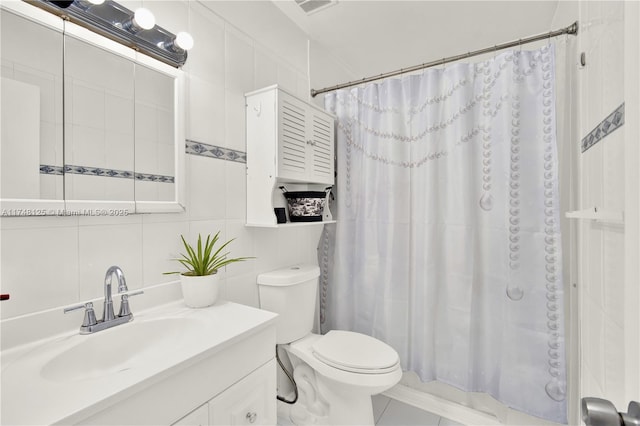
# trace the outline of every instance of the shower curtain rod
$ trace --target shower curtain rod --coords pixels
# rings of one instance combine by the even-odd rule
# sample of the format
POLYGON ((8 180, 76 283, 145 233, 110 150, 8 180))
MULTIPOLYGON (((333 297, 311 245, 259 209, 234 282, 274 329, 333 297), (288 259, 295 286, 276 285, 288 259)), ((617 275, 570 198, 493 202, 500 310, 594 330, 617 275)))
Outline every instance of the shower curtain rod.
POLYGON ((495 51, 541 40, 565 34, 574 35, 578 34, 578 20, 567 27, 561 29, 524 38, 486 48, 448 57, 422 64, 385 73, 375 76, 368 77, 361 79, 320 89, 319 90, 311 89, 311 96, 314 97, 319 94, 383 79, 436 66, 487 53, 495 52, 495 51))

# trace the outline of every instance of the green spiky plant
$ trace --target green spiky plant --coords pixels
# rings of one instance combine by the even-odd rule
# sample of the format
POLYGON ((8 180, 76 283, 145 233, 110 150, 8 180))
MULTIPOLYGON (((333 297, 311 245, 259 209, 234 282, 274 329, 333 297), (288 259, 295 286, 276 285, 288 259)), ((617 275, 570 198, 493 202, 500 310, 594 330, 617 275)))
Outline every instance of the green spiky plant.
POLYGON ((192 247, 181 234, 181 238, 187 254, 182 253, 180 258, 171 259, 181 263, 187 270, 186 272, 175 271, 169 272, 163 274, 180 274, 188 276, 203 276, 216 274, 219 269, 229 264, 247 260, 253 257, 248 257, 228 258, 229 252, 222 253, 223 249, 229 245, 234 239, 227 241, 214 251, 216 243, 219 241, 219 230, 212 239, 210 234, 203 245, 202 239, 199 233, 196 248, 192 247))

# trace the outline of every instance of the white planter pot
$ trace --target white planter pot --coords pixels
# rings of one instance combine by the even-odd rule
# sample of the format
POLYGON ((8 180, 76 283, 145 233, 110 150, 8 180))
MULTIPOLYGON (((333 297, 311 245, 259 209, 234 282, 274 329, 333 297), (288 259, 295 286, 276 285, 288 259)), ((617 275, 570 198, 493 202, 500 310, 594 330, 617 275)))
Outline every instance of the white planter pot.
POLYGON ((216 274, 211 275, 201 276, 193 276, 181 275, 181 285, 183 297, 186 305, 192 308, 204 308, 212 305, 217 302, 220 284, 219 276, 216 274))

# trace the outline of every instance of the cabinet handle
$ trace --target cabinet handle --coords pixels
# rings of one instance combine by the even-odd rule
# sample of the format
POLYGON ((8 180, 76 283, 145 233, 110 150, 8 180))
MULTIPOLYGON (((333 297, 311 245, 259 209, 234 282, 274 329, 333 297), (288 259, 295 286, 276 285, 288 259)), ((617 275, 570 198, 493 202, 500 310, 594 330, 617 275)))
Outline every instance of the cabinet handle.
POLYGON ((312 146, 316 145, 314 144, 316 143, 312 140, 307 140, 307 144, 311 145, 312 146))
POLYGON ((251 424, 255 423, 255 422, 257 418, 257 413, 255 412, 247 412, 246 417, 246 418, 251 424))

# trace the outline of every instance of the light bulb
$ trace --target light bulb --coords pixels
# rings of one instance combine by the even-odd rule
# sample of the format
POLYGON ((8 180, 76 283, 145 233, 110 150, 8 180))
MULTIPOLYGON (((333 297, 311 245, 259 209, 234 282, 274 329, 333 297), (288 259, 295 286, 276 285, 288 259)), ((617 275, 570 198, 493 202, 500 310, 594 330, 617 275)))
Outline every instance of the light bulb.
POLYGON ((151 11, 147 9, 143 8, 138 8, 135 12, 133 19, 133 23, 141 29, 148 30, 155 26, 155 18, 151 11))
POLYGON ((175 41, 174 43, 180 48, 186 51, 191 49, 193 47, 194 43, 193 37, 188 33, 186 32, 179 32, 176 36, 175 41))

